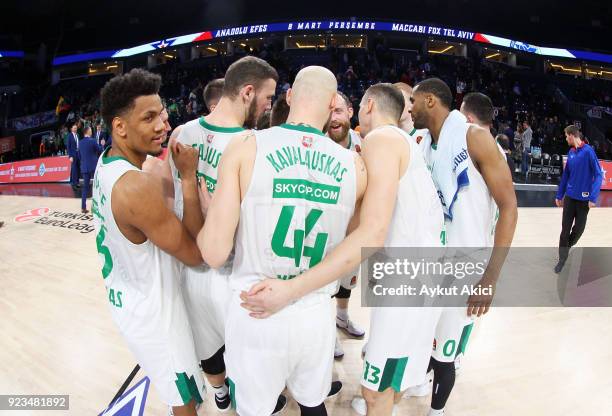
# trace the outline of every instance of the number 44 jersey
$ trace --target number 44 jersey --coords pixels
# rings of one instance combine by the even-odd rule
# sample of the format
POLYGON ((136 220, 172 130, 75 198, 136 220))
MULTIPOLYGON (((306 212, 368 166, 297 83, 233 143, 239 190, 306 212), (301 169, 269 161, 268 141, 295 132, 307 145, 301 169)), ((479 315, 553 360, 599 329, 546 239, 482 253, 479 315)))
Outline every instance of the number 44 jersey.
MULTIPOLYGON (((255 133, 257 149, 252 178, 242 202, 235 248, 236 252, 231 282, 235 290, 247 290, 255 283, 266 277, 291 279, 320 262, 325 255, 344 239, 348 224, 354 212, 356 193, 355 153, 343 148, 335 143, 318 130, 309 126, 285 124, 255 133)), ((335 282, 320 290, 332 294, 336 286, 335 282)))

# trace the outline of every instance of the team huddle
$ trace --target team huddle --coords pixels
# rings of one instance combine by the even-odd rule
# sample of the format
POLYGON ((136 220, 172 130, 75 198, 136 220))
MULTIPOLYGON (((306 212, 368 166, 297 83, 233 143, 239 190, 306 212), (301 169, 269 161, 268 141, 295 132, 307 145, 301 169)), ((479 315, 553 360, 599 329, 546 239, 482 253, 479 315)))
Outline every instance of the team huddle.
MULTIPOLYGON (((159 93, 161 78, 139 68, 111 79, 101 91, 102 115, 114 142, 100 157, 94 179, 92 207, 96 223, 96 241, 112 317, 137 360, 174 416, 195 415, 205 395, 204 376, 209 380, 219 412, 234 408, 240 416, 268 416, 282 411, 288 400, 281 394, 286 387, 304 416, 326 415, 325 399, 340 392, 341 381, 332 381, 334 358, 344 354, 336 336, 336 326, 357 338, 366 333, 347 317, 348 298, 356 283, 363 247, 493 247, 493 255, 479 285, 494 288, 516 227, 517 207, 511 176, 504 157, 487 128, 494 110, 488 97, 478 93, 466 96, 460 111, 453 110, 450 88, 437 78, 426 79, 412 88, 405 84, 375 84, 366 91, 359 106, 359 134, 350 128, 351 102, 338 90, 335 75, 323 66, 303 67, 285 96, 273 103, 278 77, 276 70, 260 58, 244 57, 231 65, 222 80, 214 80, 205 88, 204 99, 211 113, 173 129, 166 160, 157 159, 171 127, 159 93), (262 114, 270 110, 270 128, 254 129, 262 114)), ((430 389, 427 374, 434 374, 430 416, 443 415, 475 317, 488 312, 493 295, 473 295, 464 308, 373 307, 361 375, 362 395, 351 402, 357 414, 390 415, 404 393, 430 389)))

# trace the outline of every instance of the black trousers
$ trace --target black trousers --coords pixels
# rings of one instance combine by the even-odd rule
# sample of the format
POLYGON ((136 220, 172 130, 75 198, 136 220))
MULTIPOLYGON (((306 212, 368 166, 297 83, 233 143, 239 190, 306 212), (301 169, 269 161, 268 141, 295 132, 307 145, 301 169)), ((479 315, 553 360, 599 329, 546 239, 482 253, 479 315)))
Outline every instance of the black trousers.
POLYGON ((583 233, 586 225, 587 216, 589 211, 589 201, 582 201, 573 199, 565 196, 563 203, 562 230, 560 235, 559 244, 559 260, 566 260, 569 252, 569 248, 575 245, 583 233))

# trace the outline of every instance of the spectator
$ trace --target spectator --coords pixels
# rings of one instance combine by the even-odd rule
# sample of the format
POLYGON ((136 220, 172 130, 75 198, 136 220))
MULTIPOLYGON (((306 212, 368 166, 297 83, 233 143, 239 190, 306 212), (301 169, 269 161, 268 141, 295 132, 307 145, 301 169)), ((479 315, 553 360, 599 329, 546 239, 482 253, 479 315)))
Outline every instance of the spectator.
POLYGON ((526 177, 528 170, 528 160, 531 148, 531 142, 533 137, 533 133, 529 123, 526 119, 522 124, 524 129, 521 136, 522 142, 523 153, 522 160, 522 172, 526 177))
POLYGON ((569 249, 576 244, 584 231, 589 209, 595 207, 602 183, 602 171, 596 155, 592 148, 581 140, 581 134, 577 126, 571 125, 565 128, 566 141, 570 147, 568 154, 567 161, 557 193, 555 202, 558 207, 563 207, 562 228, 559 240, 559 260, 554 270, 557 274, 561 271, 568 257, 569 249))
POLYGON ((87 213, 86 202, 90 188, 90 181, 93 177, 99 156, 102 150, 101 147, 95 139, 91 137, 92 131, 90 127, 86 127, 84 130, 84 137, 80 141, 79 146, 79 150, 81 165, 80 165, 83 178, 83 186, 81 196, 81 207, 82 213, 87 213))
POLYGON ((79 136, 77 132, 77 124, 73 124, 71 128, 71 132, 67 136, 67 148, 69 159, 71 163, 70 182, 73 188, 74 189, 79 187, 80 172, 79 147, 79 136))

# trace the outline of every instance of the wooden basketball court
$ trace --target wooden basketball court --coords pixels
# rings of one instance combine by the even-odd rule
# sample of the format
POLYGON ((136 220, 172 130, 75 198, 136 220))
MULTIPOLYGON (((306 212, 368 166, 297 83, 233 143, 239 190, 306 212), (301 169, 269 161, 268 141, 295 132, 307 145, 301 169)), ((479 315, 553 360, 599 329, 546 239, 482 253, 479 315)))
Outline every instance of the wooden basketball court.
MULTIPOLYGON (((104 409, 134 366, 135 361, 112 322, 95 246, 95 232, 86 232, 92 221, 57 217, 55 225, 35 223, 38 216, 14 218, 33 209, 46 207, 52 212, 80 214, 80 201, 76 199, 0 195, 0 220, 6 223, 0 230, 0 281, 3 285, 0 300, 0 394, 70 394, 70 411, 4 412, 0 414, 42 414, 98 415, 104 409)), ((447 416, 574 415, 608 414, 612 408, 612 329, 612 308, 505 308, 495 310, 477 323, 447 408, 447 416)), ((519 219, 514 246, 552 246, 557 245, 561 222, 561 208, 519 208, 519 219)), ((335 363, 335 376, 345 383, 344 391, 326 403, 330 415, 355 415, 350 406, 351 399, 358 393, 362 368, 360 352, 364 341, 349 339, 339 333, 345 352, 344 359, 335 363)), ((578 244, 584 246, 612 246, 612 208, 597 208, 590 211, 585 233, 578 244)), ((402 400, 399 415, 426 415, 429 408, 429 397, 402 400)), ((368 310, 360 307, 359 287, 352 295, 350 317, 365 328, 369 325, 368 310)), ((167 411, 152 386, 147 399, 146 415, 165 416, 167 411)), ((208 394, 200 414, 215 414, 212 395, 208 394)), ((284 415, 299 415, 295 402, 291 401, 284 415)), ((550 258, 551 275, 556 259, 550 258)), ((136 380, 145 376, 141 371, 136 380)))

